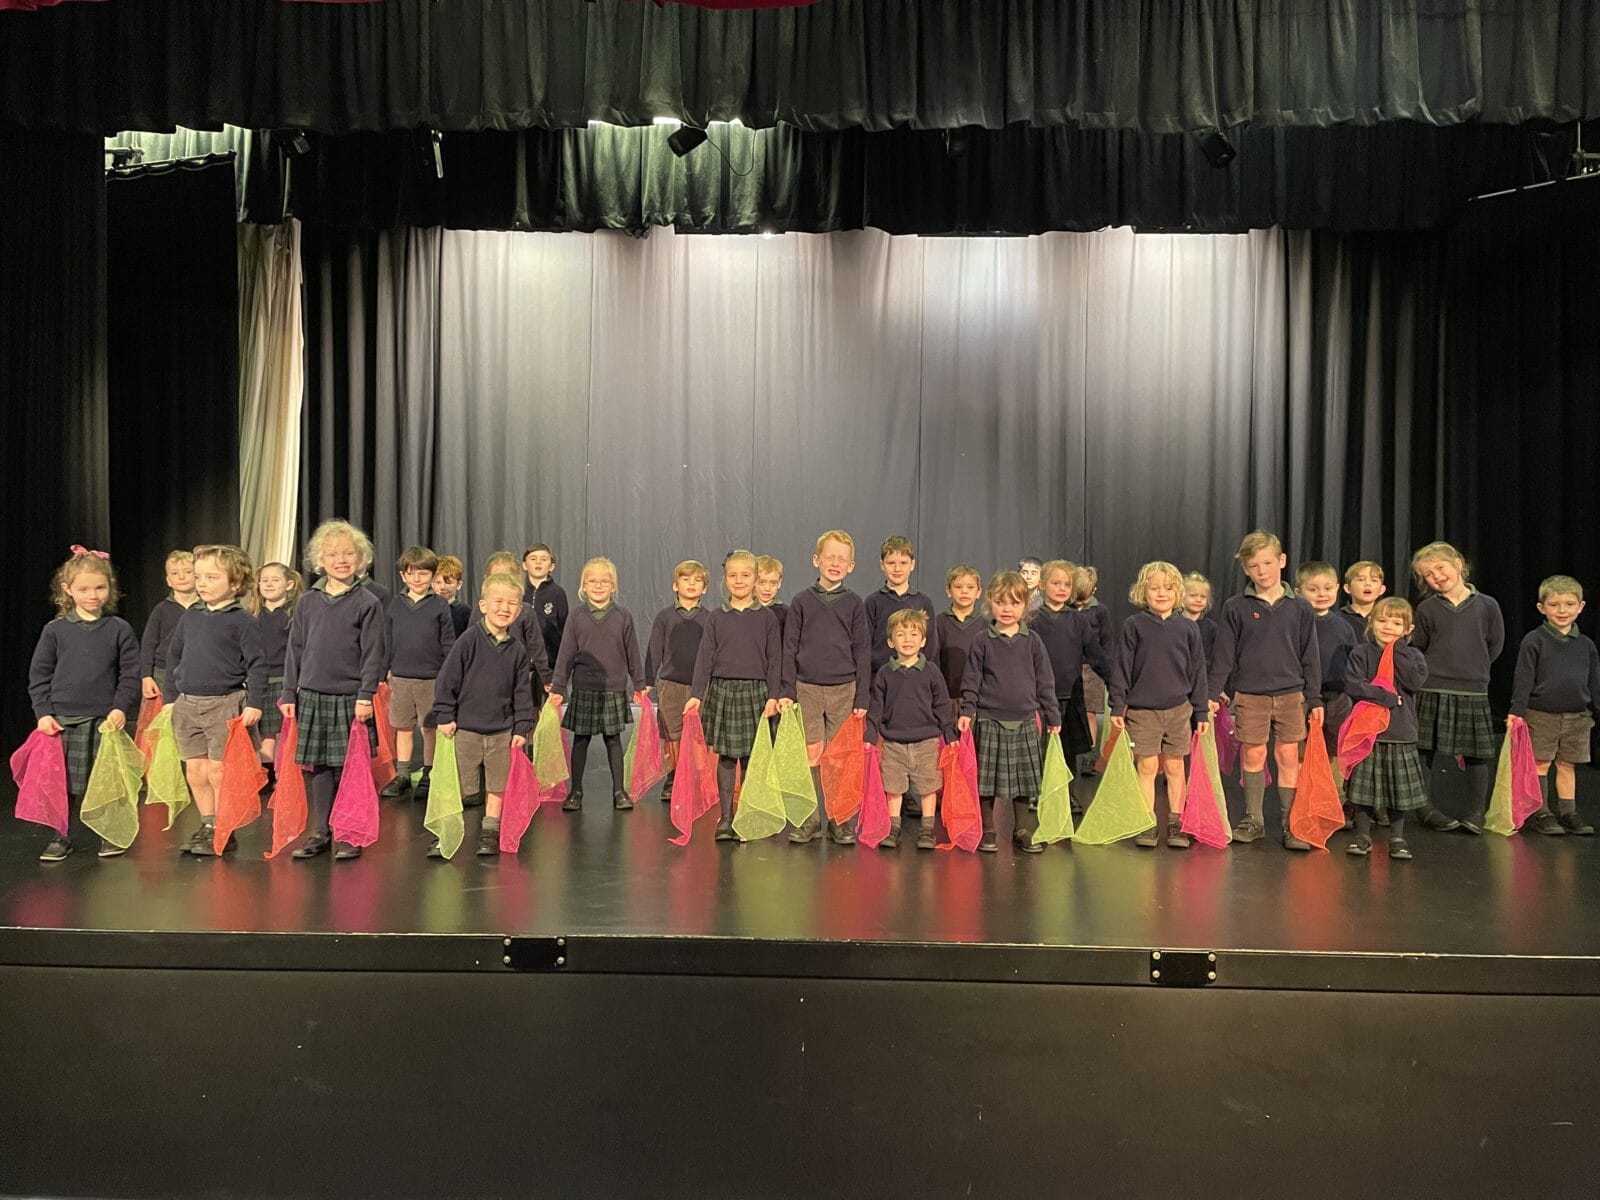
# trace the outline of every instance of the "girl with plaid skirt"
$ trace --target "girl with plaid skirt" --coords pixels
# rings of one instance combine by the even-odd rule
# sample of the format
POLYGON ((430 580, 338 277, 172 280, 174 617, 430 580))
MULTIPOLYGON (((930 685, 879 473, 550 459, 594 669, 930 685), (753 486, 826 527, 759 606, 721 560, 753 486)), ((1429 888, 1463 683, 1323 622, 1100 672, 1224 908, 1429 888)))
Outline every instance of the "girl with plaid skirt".
MULTIPOLYGON (((113 615, 118 595, 114 571, 106 555, 74 545, 70 558, 53 574, 52 597, 58 616, 45 625, 30 662, 29 692, 39 731, 62 738, 70 805, 78 806, 86 790, 103 721, 123 729, 140 698, 139 643, 127 622, 113 615)), ((41 862, 61 861, 73 851, 69 836, 55 836, 39 856, 41 862)), ((99 857, 111 857, 124 853, 122 848, 102 840, 99 857)))
POLYGON ((987 631, 975 638, 969 650, 961 688, 960 731, 974 729, 978 763, 978 786, 982 823, 979 851, 997 851, 994 808, 997 796, 1012 799, 1015 822, 1013 844, 1020 853, 1040 853, 1045 847, 1032 843, 1038 817, 1029 806, 1040 794, 1042 779, 1041 743, 1034 720, 1038 717, 1048 735, 1060 734, 1055 675, 1043 642, 1022 623, 1031 591, 1020 573, 1008 571, 995 574, 984 593, 993 620, 987 631))
POLYGON ((1418 756, 1419 706, 1415 700, 1430 671, 1424 654, 1405 639, 1413 633, 1413 610, 1405 599, 1394 597, 1377 601, 1369 616, 1367 638, 1349 654, 1346 667, 1346 690, 1352 700, 1375 703, 1389 709, 1389 727, 1378 735, 1369 753, 1354 766, 1346 785, 1345 798, 1353 813, 1357 834, 1346 850, 1352 856, 1366 856, 1372 850, 1372 823, 1387 814, 1389 819, 1389 857, 1402 861, 1413 857, 1404 836, 1406 814, 1427 806, 1426 779, 1418 756), (1384 649, 1393 642, 1394 693, 1375 683, 1384 649))
POLYGON ((776 715, 782 651, 777 616, 756 599, 756 557, 747 550, 736 550, 724 561, 725 604, 707 616, 697 656, 690 698, 685 705, 685 713, 701 710, 706 743, 719 756, 717 777, 720 813, 715 835, 717 841, 736 841, 732 825, 733 795, 736 772, 746 765, 757 736, 771 737, 766 720, 776 715))
MULTIPOLYGON (((308 775, 311 834, 293 853, 295 859, 310 859, 328 850, 331 840, 329 821, 341 778, 353 721, 362 722, 367 730, 370 755, 378 749, 372 699, 382 679, 385 657, 382 600, 359 582, 374 556, 366 534, 342 519, 320 523, 307 543, 306 566, 316 581, 296 606, 285 658, 283 690, 280 705, 283 715, 298 719, 295 761, 308 775)), ((336 860, 360 858, 361 848, 341 842, 333 847, 336 860)))
POLYGON ((1412 560, 1413 575, 1431 594, 1417 606, 1411 643, 1427 657, 1428 687, 1417 697, 1418 745, 1430 781, 1435 763, 1461 758, 1465 766, 1469 795, 1466 813, 1458 822, 1426 801, 1418 818, 1424 827, 1442 832, 1459 828, 1480 835, 1493 786, 1492 764, 1498 754, 1499 742, 1488 698, 1491 665, 1503 649, 1505 637, 1503 618, 1497 602, 1468 585, 1469 568, 1461 554, 1447 542, 1433 542, 1417 551, 1412 560))
POLYGON ((604 739, 612 780, 614 809, 626 811, 635 807, 624 783, 621 732, 631 720, 630 682, 633 702, 644 702, 644 672, 632 615, 614 601, 618 584, 615 566, 608 558, 598 557, 587 561, 581 574, 579 603, 563 629, 550 691, 561 707, 562 726, 573 734, 570 790, 562 808, 572 812, 582 808, 584 774, 590 741, 597 734, 604 739))

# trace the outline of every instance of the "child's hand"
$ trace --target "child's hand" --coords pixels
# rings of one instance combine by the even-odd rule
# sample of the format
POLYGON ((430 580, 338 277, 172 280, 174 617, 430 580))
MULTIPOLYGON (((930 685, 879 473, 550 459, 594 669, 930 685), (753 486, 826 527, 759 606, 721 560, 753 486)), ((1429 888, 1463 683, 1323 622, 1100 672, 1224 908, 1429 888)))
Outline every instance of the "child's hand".
POLYGON ((513 734, 510 745, 513 750, 518 750, 523 748, 527 743, 526 736, 513 734))
POLYGON ((959 732, 966 732, 970 730, 972 725, 972 718, 965 715, 958 717, 957 725, 959 732))
POLYGON ((1214 718, 1220 707, 1220 702, 1216 699, 1212 699, 1208 701, 1208 713, 1214 718))
POLYGON ((634 703, 642 705, 648 698, 648 690, 641 689, 633 693, 633 699, 634 703))
POLYGON ((262 716, 262 710, 258 708, 246 706, 241 713, 241 718, 244 728, 254 727, 260 720, 262 716))
POLYGON ((552 684, 544 684, 544 690, 547 695, 551 694, 553 686, 552 684))
POLYGON ((774 716, 778 715, 779 708, 778 701, 772 699, 768 699, 763 709, 763 718, 769 719, 774 716))
POLYGON ((1210 723, 1204 721, 1196 723, 1195 732, 1202 736, 1206 735, 1210 729, 1210 723))
POLYGON ((1061 726, 1059 724, 1054 726, 1047 726, 1045 729, 1045 734, 1054 736, 1059 734, 1061 730, 1061 726))
MULTIPOLYGON (((455 736, 457 729, 457 723, 453 722, 447 723, 436 725, 436 731, 438 735, 451 739, 455 736)), ((512 744, 514 748, 517 745, 520 739, 513 735, 512 744)))
POLYGON ((781 712, 786 712, 794 706, 795 702, 792 698, 783 698, 778 701, 779 707, 781 712))
POLYGON ((357 699, 354 708, 354 717, 359 722, 366 723, 373 717, 373 701, 357 699))
POLYGON ((51 716, 46 716, 39 719, 37 729, 49 736, 57 736, 62 732, 62 726, 51 716))
POLYGON ((1111 715, 1109 719, 1111 726, 1120 731, 1125 729, 1125 717, 1115 715, 1111 715))
POLYGON ((696 711, 700 708, 701 703, 699 699, 692 697, 685 702, 684 709, 685 713, 696 711))
POLYGON ((281 714, 288 719, 293 719, 295 716, 295 704, 291 702, 284 702, 280 701, 278 705, 281 714))
POLYGON ((106 723, 110 725, 113 730, 120 730, 125 728, 127 718, 125 713, 119 709, 113 709, 107 714, 106 723))
POLYGON ((142 698, 147 699, 158 698, 161 694, 161 690, 155 679, 149 675, 141 680, 141 690, 142 698))
POLYGON ((867 709, 863 708, 854 708, 852 711, 852 715, 858 717, 865 717, 867 713, 867 709))

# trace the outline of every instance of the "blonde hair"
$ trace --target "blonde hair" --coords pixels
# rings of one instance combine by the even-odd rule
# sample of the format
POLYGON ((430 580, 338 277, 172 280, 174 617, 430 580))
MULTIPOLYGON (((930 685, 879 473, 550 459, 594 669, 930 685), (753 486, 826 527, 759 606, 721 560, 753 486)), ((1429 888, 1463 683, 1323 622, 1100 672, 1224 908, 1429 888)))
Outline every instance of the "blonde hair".
POLYGON ((776 574, 782 577, 784 570, 783 563, 774 556, 762 554, 756 558, 756 568, 758 575, 765 574, 776 574))
POLYGON ((914 561, 915 555, 912 542, 903 535, 893 535, 884 540, 880 549, 880 562, 884 560, 892 553, 903 553, 914 561))
POLYGON ((908 608, 898 610, 890 614, 885 627, 890 638, 901 628, 908 626, 912 626, 925 636, 928 628, 928 618, 926 613, 919 609, 913 609, 908 608))
POLYGON ((1128 594, 1130 602, 1141 609, 1148 609, 1148 592, 1151 581, 1159 577, 1167 577, 1172 581, 1175 592, 1175 609, 1183 594, 1184 576, 1177 566, 1169 562, 1158 560, 1143 564, 1128 594))
POLYGON ((737 560, 747 562, 751 565, 752 571, 756 570, 758 561, 757 556, 752 552, 746 549, 735 549, 727 554, 722 563, 725 575, 729 565, 737 560))
POLYGON ((166 556, 165 565, 169 567, 176 563, 184 563, 193 564, 195 557, 194 553, 188 550, 175 549, 166 556))
POLYGON ((1283 553, 1282 543, 1276 534, 1258 528, 1244 536, 1235 555, 1237 562, 1243 563, 1262 551, 1267 550, 1283 553))
POLYGON ((438 566, 435 573, 438 578, 449 580, 462 580, 464 576, 464 564, 459 557, 452 555, 441 555, 438 560, 438 566))
POLYGON ((847 546, 852 560, 855 556, 855 544, 853 538, 848 532, 838 529, 827 530, 816 539, 815 553, 820 556, 824 546, 829 541, 836 541, 847 546))
POLYGON ((1330 576, 1337 584, 1339 577, 1336 569, 1330 562, 1315 560, 1300 564, 1296 572, 1296 586, 1303 586, 1308 580, 1323 575, 1330 576))
POLYGON ((1185 598, 1195 587, 1205 587, 1207 596, 1207 603, 1201 615, 1212 610, 1214 590, 1209 579, 1200 572, 1193 571, 1186 573, 1183 577, 1183 594, 1185 598))
POLYGON ((1031 590, 1019 572, 1010 570, 996 572, 991 578, 984 592, 985 599, 990 603, 1002 600, 1011 600, 1018 603, 1026 603, 1031 595, 1031 590))
POLYGON ((609 574, 614 591, 620 586, 616 567, 613 561, 603 556, 596 556, 589 559, 584 563, 580 576, 580 590, 584 580, 588 577, 592 570, 603 571, 609 574))
POLYGON ((1040 563, 1040 581, 1041 585, 1047 584, 1052 574, 1058 571, 1064 572, 1068 577, 1069 587, 1075 590, 1077 570, 1076 565, 1064 559, 1054 559, 1040 563))
POLYGON ((327 544, 336 539, 349 539, 357 552, 356 576, 364 575, 373 562, 373 546, 367 535, 347 520, 337 518, 324 521, 314 529, 307 543, 305 557, 307 574, 318 577, 324 573, 321 563, 327 544))
POLYGON ((1074 574, 1073 591, 1071 602, 1075 605, 1081 605, 1094 595, 1098 583, 1098 572, 1094 566, 1085 564, 1077 566, 1074 574))
POLYGON ((1374 574, 1380 582, 1384 582, 1386 578, 1383 566, 1378 562, 1371 560, 1360 560, 1347 567, 1343 576, 1343 582, 1347 585, 1352 583, 1357 576, 1363 572, 1374 574))
POLYGON ((225 544, 209 544, 196 547, 193 553, 196 563, 205 558, 215 559, 227 573, 229 583, 237 593, 247 592, 253 585, 255 574, 251 560, 241 547, 225 544))
POLYGON ((674 582, 681 578, 690 577, 699 578, 704 583, 709 585, 709 570, 701 561, 691 559, 680 562, 673 570, 672 577, 674 582))
POLYGON ((483 571, 485 580, 491 575, 497 573, 496 568, 497 564, 503 564, 509 569, 507 573, 515 573, 519 567, 519 561, 511 551, 499 550, 490 554, 485 561, 483 571))
POLYGON ((978 569, 968 564, 958 564, 950 569, 947 574, 946 587, 947 593, 958 579, 969 576, 975 580, 981 589, 983 585, 982 577, 978 569))
POLYGON ((88 571, 100 574, 108 581, 108 594, 101 611, 107 614, 114 613, 120 594, 114 569, 109 560, 90 553, 76 551, 52 574, 51 599, 59 617, 64 617, 73 611, 75 604, 67 590, 79 574, 88 571))
POLYGON ((1582 603, 1584 595, 1581 583, 1571 576, 1558 574, 1546 578, 1540 583, 1538 592, 1539 602, 1544 604, 1552 595, 1563 594, 1570 594, 1582 603))
POLYGON ((1414 608, 1404 597, 1393 596, 1379 599, 1375 602, 1367 620, 1367 628, 1370 633, 1376 621, 1380 618, 1399 615, 1408 626, 1414 624, 1414 608))
POLYGON ((263 611, 264 602, 260 594, 260 586, 261 576, 269 569, 277 569, 285 576, 286 590, 282 608, 286 616, 291 615, 303 589, 304 583, 303 576, 296 570, 284 563, 274 561, 263 564, 255 573, 254 587, 250 591, 247 606, 253 614, 258 615, 263 611))
POLYGON ((1464 583, 1470 578, 1470 569, 1465 559, 1453 545, 1443 541, 1434 541, 1417 550, 1411 561, 1412 572, 1418 583, 1423 583, 1422 568, 1428 561, 1447 560, 1454 562, 1464 583))
POLYGON ((515 572, 502 572, 493 572, 486 576, 479 589, 480 599, 485 596, 491 587, 504 587, 513 590, 519 598, 525 595, 526 585, 521 575, 515 572))

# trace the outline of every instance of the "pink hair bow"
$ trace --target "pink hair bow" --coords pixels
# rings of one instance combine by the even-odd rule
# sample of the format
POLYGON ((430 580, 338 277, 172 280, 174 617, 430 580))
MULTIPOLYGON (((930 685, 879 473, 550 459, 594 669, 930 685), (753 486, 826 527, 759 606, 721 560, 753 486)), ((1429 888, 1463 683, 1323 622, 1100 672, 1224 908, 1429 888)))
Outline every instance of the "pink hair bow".
POLYGON ((92 556, 109 562, 109 553, 102 551, 89 549, 79 544, 75 544, 70 547, 70 552, 76 556, 92 556))

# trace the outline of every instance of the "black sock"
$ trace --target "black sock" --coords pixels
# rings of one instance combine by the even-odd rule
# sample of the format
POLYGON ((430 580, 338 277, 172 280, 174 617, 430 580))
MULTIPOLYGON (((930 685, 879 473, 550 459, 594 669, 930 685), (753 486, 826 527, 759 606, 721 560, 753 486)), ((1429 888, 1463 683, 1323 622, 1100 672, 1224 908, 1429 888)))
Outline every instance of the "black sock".
POLYGON ((583 789, 583 781, 591 736, 575 736, 572 744, 570 776, 570 791, 582 794, 583 789))
POLYGON ((1469 798, 1468 812, 1481 818, 1487 811, 1493 784, 1493 779, 1489 759, 1465 758, 1469 798))
POLYGON ((319 766, 314 768, 310 778, 310 804, 311 828, 313 833, 327 835, 330 831, 331 810, 336 796, 341 770, 333 767, 319 766))
POLYGON ((994 814, 995 796, 979 797, 981 814, 982 830, 983 834, 993 834, 995 830, 995 819, 994 814))
POLYGON ((614 792, 625 791, 624 772, 624 754, 620 734, 608 734, 603 736, 614 792))
POLYGON ((1426 798, 1423 811, 1431 810, 1438 811, 1432 800, 1432 789, 1434 785, 1434 774, 1436 763, 1437 751, 1427 750, 1419 753, 1426 781, 1426 798))
POLYGON ((732 756, 722 755, 718 757, 717 774, 717 786, 721 819, 731 819, 736 771, 740 761, 732 756))
POLYGON ((1014 833, 1019 834, 1026 834, 1030 835, 1038 828, 1038 813, 1030 808, 1030 799, 1026 797, 1017 797, 1012 800, 1014 815, 1014 833))
POLYGON ((1353 814, 1357 835, 1371 840, 1373 816, 1371 811, 1364 807, 1356 807, 1353 814))
POLYGON ((1404 839, 1405 817, 1397 813, 1391 812, 1390 816, 1389 837, 1391 842, 1399 841, 1404 839))

